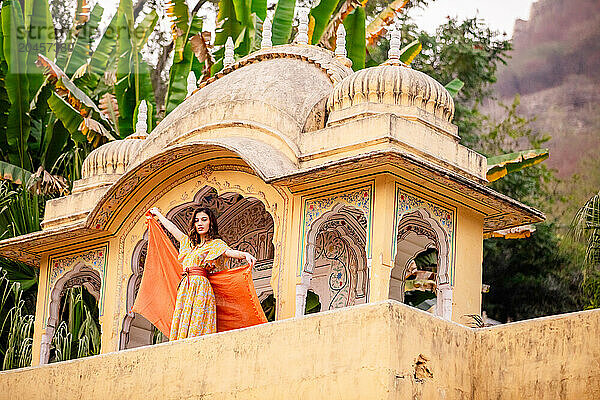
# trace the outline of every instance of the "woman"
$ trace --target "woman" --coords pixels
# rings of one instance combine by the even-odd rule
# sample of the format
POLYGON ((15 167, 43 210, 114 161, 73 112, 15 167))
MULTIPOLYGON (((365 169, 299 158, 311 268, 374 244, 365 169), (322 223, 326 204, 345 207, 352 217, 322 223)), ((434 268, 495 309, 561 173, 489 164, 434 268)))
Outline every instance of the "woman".
POLYGON ((257 260, 249 253, 231 249, 219 236, 216 217, 209 208, 199 208, 194 211, 188 227, 188 235, 184 234, 178 227, 162 215, 156 206, 148 211, 180 242, 179 259, 183 266, 183 277, 177 292, 177 298, 170 331, 169 340, 174 340, 203 335, 216 332, 216 305, 214 293, 207 277, 209 272, 224 269, 227 258, 244 259, 252 268, 257 260))

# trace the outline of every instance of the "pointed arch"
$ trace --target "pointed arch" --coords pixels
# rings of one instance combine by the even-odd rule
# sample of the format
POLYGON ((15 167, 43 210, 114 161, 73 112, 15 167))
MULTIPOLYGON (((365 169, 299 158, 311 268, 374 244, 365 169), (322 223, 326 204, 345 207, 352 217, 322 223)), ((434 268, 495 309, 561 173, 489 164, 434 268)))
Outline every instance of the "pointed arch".
POLYGON ((446 319, 451 319, 452 299, 452 288, 450 284, 450 240, 446 232, 436 219, 432 217, 429 211, 424 208, 420 208, 403 216, 398 223, 396 230, 396 244, 394 248, 394 267, 390 278, 397 281, 390 283, 390 297, 399 300, 403 300, 404 290, 404 281, 410 262, 421 252, 429 248, 436 248, 438 253, 436 280, 436 294, 438 300, 435 309, 435 314, 446 319))
MULTIPOLYGON (((348 289, 347 301, 338 304, 334 306, 355 304, 356 300, 366 302, 368 285, 367 252, 367 217, 361 209, 343 202, 336 202, 332 208, 318 217, 310 226, 306 236, 305 247, 306 259, 302 268, 301 282, 297 285, 296 302, 296 315, 303 315, 305 306, 307 292, 310 286, 319 296, 325 309, 334 307, 333 302, 343 289, 348 289), (341 266, 335 277, 333 274, 334 261, 341 264, 341 260, 336 257, 331 257, 331 266, 325 271, 318 271, 317 260, 327 253, 326 245, 335 248, 342 252, 347 252, 348 266, 341 266), (325 289, 316 287, 317 282, 313 281, 316 272, 321 272, 320 280, 326 279, 330 290, 325 293, 325 289), (324 302, 334 291, 338 291, 329 300, 324 302)), ((322 287, 324 282, 320 282, 322 287)))
POLYGON ((50 293, 49 300, 48 317, 46 323, 46 332, 42 335, 40 355, 40 364, 47 364, 49 360, 51 342, 60 319, 60 303, 65 290, 72 287, 81 286, 85 287, 92 296, 99 302, 102 288, 102 281, 100 273, 80 260, 75 263, 73 268, 60 277, 55 283, 50 293))

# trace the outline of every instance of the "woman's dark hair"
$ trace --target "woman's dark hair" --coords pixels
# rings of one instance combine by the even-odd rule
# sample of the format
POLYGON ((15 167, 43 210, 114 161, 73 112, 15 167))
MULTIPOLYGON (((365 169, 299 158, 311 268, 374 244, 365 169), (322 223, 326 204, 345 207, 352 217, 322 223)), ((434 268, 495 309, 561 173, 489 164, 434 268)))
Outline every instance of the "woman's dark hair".
POLYGON ((196 217, 199 213, 205 213, 209 218, 209 228, 207 234, 209 240, 220 238, 218 231, 217 219, 215 215, 211 209, 205 207, 201 207, 194 210, 188 226, 188 233, 192 246, 196 246, 200 241, 200 236, 197 231, 195 227, 195 223, 196 217))

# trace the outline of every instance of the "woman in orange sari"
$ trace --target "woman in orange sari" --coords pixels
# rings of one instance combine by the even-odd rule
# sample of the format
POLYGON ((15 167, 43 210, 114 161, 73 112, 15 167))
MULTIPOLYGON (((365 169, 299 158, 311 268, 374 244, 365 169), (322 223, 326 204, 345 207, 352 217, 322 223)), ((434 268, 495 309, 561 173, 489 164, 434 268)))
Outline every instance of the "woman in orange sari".
POLYGON ((178 287, 176 303, 170 330, 169 340, 174 340, 203 335, 216 332, 216 305, 214 293, 207 277, 209 273, 224 269, 227 258, 244 259, 252 268, 257 260, 249 253, 231 249, 219 236, 216 216, 209 208, 199 208, 194 211, 188 227, 188 235, 184 234, 178 227, 162 215, 158 209, 154 207, 148 211, 159 220, 165 229, 173 235, 180 243, 179 254, 179 260, 183 266, 183 278, 178 287))

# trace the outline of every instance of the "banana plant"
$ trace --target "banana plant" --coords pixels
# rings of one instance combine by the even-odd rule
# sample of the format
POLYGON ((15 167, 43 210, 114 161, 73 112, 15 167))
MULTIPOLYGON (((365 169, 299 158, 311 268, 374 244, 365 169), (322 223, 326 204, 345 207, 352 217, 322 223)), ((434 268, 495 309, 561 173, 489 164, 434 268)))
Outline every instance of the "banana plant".
POLYGON ((492 182, 505 176, 510 173, 516 172, 528 167, 538 164, 545 160, 549 157, 549 149, 531 149, 487 158, 487 172, 486 177, 489 182, 492 182))
POLYGON ((19 1, 8 0, 3 2, 0 19, 0 145, 4 151, 2 155, 2 160, 26 171, 32 171, 34 164, 38 162, 42 148, 40 144, 46 133, 47 112, 45 112, 45 94, 41 89, 43 85, 43 77, 34 64, 38 53, 54 58, 54 31, 47 2, 43 0, 36 0, 26 3, 32 11, 25 18, 19 1))
POLYGON ((157 21, 157 17, 154 11, 150 14, 150 22, 144 20, 139 26, 147 35, 143 33, 141 41, 137 36, 133 10, 132 0, 121 0, 117 12, 117 24, 118 28, 117 45, 117 51, 118 59, 116 73, 116 83, 114 87, 115 94, 119 108, 118 126, 120 138, 124 138, 134 133, 135 123, 135 116, 140 103, 144 99, 150 106, 148 115, 152 115, 151 111, 155 109, 156 104, 148 66, 142 59, 140 51, 157 21))
POLYGON ((206 63, 210 63, 210 56, 208 52, 204 52, 204 58, 198 53, 208 49, 209 45, 206 36, 202 36, 202 20, 199 16, 195 15, 190 18, 188 6, 184 0, 173 0, 167 4, 167 13, 173 22, 171 28, 173 35, 174 47, 173 64, 170 70, 168 87, 165 104, 166 114, 170 113, 178 105, 186 98, 187 92, 187 77, 192 70, 198 78, 206 72, 201 64, 206 63))
POLYGON ((49 84, 53 87, 54 91, 48 100, 51 109, 71 134, 74 140, 79 142, 84 141, 92 142, 94 147, 107 140, 114 140, 115 128, 93 101, 80 89, 68 77, 57 65, 47 58, 41 55, 38 58, 38 66, 42 68, 49 84))

